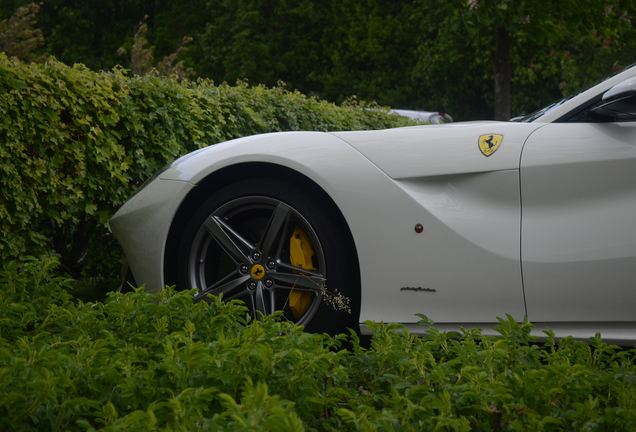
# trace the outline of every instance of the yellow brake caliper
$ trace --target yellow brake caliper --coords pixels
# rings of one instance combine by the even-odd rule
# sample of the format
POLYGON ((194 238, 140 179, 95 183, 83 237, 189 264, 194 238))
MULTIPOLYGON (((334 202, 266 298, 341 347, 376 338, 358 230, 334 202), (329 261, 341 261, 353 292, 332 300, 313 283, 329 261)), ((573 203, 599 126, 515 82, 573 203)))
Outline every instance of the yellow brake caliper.
MULTIPOLYGON (((309 270, 316 270, 312 263, 312 257, 314 254, 311 241, 307 235, 301 227, 297 226, 294 231, 290 240, 290 260, 292 265, 309 270)), ((296 291, 292 290, 289 296, 289 305, 296 320, 298 320, 308 309, 311 304, 313 293, 305 291, 296 291)))

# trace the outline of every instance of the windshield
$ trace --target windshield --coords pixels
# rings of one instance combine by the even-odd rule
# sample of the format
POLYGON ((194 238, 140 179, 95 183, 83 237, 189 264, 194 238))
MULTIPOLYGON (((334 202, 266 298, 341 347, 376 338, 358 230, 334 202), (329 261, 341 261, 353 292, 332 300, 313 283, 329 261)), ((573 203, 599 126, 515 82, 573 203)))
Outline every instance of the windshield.
POLYGON ((532 122, 550 111, 575 97, 591 88, 636 65, 635 63, 615 72, 596 81, 561 99, 554 102, 547 106, 527 115, 523 115, 512 119, 509 121, 518 122, 532 122))

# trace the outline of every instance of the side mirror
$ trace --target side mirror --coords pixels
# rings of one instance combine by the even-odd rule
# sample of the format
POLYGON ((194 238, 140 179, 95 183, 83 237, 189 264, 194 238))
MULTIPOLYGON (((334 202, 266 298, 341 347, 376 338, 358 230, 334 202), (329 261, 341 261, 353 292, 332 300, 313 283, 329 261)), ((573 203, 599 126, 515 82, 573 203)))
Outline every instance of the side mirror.
POLYGON ((636 93, 633 89, 614 93, 611 97, 611 100, 602 100, 585 112, 587 121, 600 122, 621 122, 630 121, 632 122, 636 120, 636 93))
POLYGON ((602 100, 607 100, 615 97, 619 95, 624 95, 628 93, 632 93, 636 92, 636 76, 625 80, 621 82, 614 86, 602 95, 602 100))

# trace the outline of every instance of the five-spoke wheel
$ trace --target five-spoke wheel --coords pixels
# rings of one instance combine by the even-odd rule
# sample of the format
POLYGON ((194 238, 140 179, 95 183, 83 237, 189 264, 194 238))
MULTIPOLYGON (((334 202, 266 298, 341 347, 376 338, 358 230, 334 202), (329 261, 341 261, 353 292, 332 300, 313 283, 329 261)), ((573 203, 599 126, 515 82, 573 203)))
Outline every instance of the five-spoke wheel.
POLYGON ((208 199, 192 218, 181 243, 179 261, 182 288, 197 288, 196 300, 204 300, 208 295, 221 296, 227 301, 236 299, 243 300, 255 318, 282 310, 283 317, 300 325, 311 326, 314 331, 335 332, 356 324, 359 299, 356 274, 357 266, 341 228, 334 224, 319 198, 300 194, 297 186, 279 180, 263 179, 258 181, 244 181, 221 190, 208 199), (346 300, 348 306, 341 308, 333 301, 334 295, 346 300))

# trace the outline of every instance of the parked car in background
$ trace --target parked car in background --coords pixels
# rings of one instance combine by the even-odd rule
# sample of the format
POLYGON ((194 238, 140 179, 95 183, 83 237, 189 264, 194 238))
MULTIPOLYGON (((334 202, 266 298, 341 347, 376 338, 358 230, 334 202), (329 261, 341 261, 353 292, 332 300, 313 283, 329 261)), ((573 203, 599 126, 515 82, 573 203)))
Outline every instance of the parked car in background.
POLYGON ((451 116, 443 112, 438 112, 420 111, 412 110, 392 109, 389 113, 395 113, 405 117, 407 117, 424 122, 434 124, 450 123, 454 121, 451 116))

